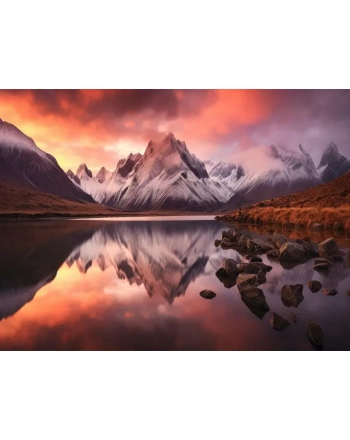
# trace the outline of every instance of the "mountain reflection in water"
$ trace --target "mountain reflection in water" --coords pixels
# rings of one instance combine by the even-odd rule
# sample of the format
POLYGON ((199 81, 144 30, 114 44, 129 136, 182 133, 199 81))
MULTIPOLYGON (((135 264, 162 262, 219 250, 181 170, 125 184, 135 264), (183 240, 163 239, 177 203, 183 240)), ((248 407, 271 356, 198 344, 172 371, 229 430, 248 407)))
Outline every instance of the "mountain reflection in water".
POLYGON ((0 349, 143 350, 250 350, 313 349, 306 337, 305 325, 308 320, 315 320, 320 323, 326 336, 325 349, 350 349, 350 324, 348 318, 350 307, 350 298, 346 296, 350 272, 341 263, 335 264, 329 274, 319 274, 313 270, 313 260, 288 270, 263 256, 264 262, 273 265, 273 270, 267 274, 267 281, 262 287, 271 310, 287 318, 292 310, 298 317, 298 322, 282 332, 277 332, 269 326, 270 311, 266 314, 242 301, 236 286, 226 289, 214 275, 224 258, 233 258, 240 263, 246 260, 234 250, 223 250, 214 246, 214 241, 228 225, 207 219, 180 218, 159 220, 77 221, 37 222, 0 225, 0 349), (304 301, 296 308, 287 308, 281 301, 280 292, 282 284, 304 284, 304 301), (335 288, 340 292, 334 297, 326 297, 321 292, 312 294, 306 286, 310 279, 319 279, 325 287, 335 288), (201 298, 198 293, 204 289, 213 289, 218 296, 210 301, 201 298))

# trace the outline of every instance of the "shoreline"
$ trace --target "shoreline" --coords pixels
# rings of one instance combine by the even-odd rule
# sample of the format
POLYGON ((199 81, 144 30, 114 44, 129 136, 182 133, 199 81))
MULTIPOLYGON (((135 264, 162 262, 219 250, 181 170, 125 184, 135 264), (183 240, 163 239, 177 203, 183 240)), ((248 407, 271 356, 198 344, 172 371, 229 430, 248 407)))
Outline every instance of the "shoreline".
POLYGON ((164 212, 158 211, 147 211, 143 212, 129 212, 107 213, 88 213, 80 214, 58 213, 18 213, 0 214, 0 223, 20 222, 29 221, 57 221, 61 220, 84 219, 114 218, 133 217, 170 217, 172 216, 177 217, 186 216, 190 217, 197 216, 209 216, 214 217, 216 214, 199 212, 172 212, 168 211, 164 212))
POLYGON ((242 208, 229 214, 217 215, 214 219, 228 223, 242 225, 270 228, 295 229, 303 229, 313 231, 338 231, 350 236, 350 207, 346 206, 334 208, 330 207, 319 208, 315 207, 297 207, 289 208, 269 207, 271 206, 264 207, 260 205, 242 208))

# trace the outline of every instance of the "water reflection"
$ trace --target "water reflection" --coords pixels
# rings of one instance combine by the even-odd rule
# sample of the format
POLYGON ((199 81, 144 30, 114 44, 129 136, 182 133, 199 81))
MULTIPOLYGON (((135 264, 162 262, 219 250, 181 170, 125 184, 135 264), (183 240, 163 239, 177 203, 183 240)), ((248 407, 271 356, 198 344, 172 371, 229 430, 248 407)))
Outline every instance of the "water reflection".
POLYGON ((271 310, 287 317, 290 313, 281 300, 280 291, 283 284, 303 284, 305 300, 295 310, 299 321, 281 334, 272 330, 269 325, 270 311, 266 314, 242 300, 236 286, 226 288, 215 275, 223 258, 232 258, 241 263, 245 259, 234 250, 223 250, 214 246, 214 242, 228 226, 212 220, 142 221, 94 222, 43 222, 0 226, 0 349, 61 349, 176 350, 218 350, 237 349, 242 350, 313 349, 305 335, 305 324, 310 318, 320 322, 326 335, 325 349, 350 349, 350 324, 348 318, 350 299, 344 292, 348 290, 349 272, 341 263, 335 264, 327 275, 313 271, 313 260, 289 270, 283 269, 278 262, 270 261, 264 256, 264 262, 273 266, 273 270, 267 274, 267 282, 261 286, 271 310), (320 280, 325 287, 337 289, 340 293, 332 298, 308 291, 307 282, 312 279, 320 280), (204 300, 198 293, 205 288, 217 292, 217 297, 211 301, 204 300))

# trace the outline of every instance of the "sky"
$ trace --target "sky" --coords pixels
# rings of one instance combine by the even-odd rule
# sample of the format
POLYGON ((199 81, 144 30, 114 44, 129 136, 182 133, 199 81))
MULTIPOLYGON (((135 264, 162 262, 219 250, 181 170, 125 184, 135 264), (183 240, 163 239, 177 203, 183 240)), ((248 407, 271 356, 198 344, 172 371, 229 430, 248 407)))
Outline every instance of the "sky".
POLYGON ((90 169, 96 172, 103 166, 113 171, 119 159, 126 157, 130 153, 143 153, 149 141, 163 133, 173 132, 176 138, 186 142, 188 149, 202 160, 206 159, 232 161, 242 153, 251 160, 260 155, 250 154, 261 147, 281 143, 295 150, 300 143, 312 156, 317 166, 322 152, 330 141, 335 142, 343 154, 350 156, 350 90, 142 90, 102 90, 0 90, 0 118, 15 125, 34 140, 38 147, 53 155, 64 170, 71 168, 74 172, 81 163, 86 163, 90 169))

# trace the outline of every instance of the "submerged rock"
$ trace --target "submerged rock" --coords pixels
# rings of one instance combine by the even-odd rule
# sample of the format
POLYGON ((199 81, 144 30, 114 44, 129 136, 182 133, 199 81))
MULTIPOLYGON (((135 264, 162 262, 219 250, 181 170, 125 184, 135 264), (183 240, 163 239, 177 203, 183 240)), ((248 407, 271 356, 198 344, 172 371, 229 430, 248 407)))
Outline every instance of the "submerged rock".
POLYGON ((282 287, 281 292, 281 297, 284 304, 288 307, 292 306, 297 307, 304 300, 303 291, 303 285, 301 284, 291 285, 287 285, 287 284, 282 287))
POLYGON ((340 255, 338 254, 334 254, 333 256, 332 254, 331 260, 335 262, 341 262, 345 259, 340 255))
POLYGON ((307 324, 307 335, 309 338, 316 346, 321 347, 323 346, 324 337, 323 336, 323 332, 321 328, 317 323, 313 321, 309 321, 307 324))
POLYGON ((350 296, 350 291, 349 289, 346 293, 347 296, 350 296))
POLYGON ((334 240, 334 238, 330 238, 318 244, 318 249, 320 257, 326 258, 330 258, 334 255, 339 253, 339 249, 334 240))
POLYGON ((216 295, 213 291, 209 290, 204 290, 200 292, 200 296, 201 296, 206 299, 212 299, 216 297, 216 295))
POLYGON ((254 287, 246 289, 240 292, 243 300, 248 303, 255 307, 264 311, 268 311, 270 310, 265 298, 263 291, 260 288, 254 287))
POLYGON ((276 330, 283 330, 291 325, 289 321, 278 314, 274 312, 273 311, 271 315, 270 322, 271 326, 276 330))
POLYGON ((284 244, 283 244, 280 249, 279 260, 283 262, 303 262, 305 258, 305 252, 303 246, 297 243, 288 242, 284 244))
POLYGON ((320 282, 316 280, 312 280, 308 282, 308 286, 311 291, 315 293, 321 290, 322 286, 321 282, 320 282))
POLYGON ((324 289, 323 292, 325 295, 330 296, 334 296, 339 292, 335 289, 324 289))

